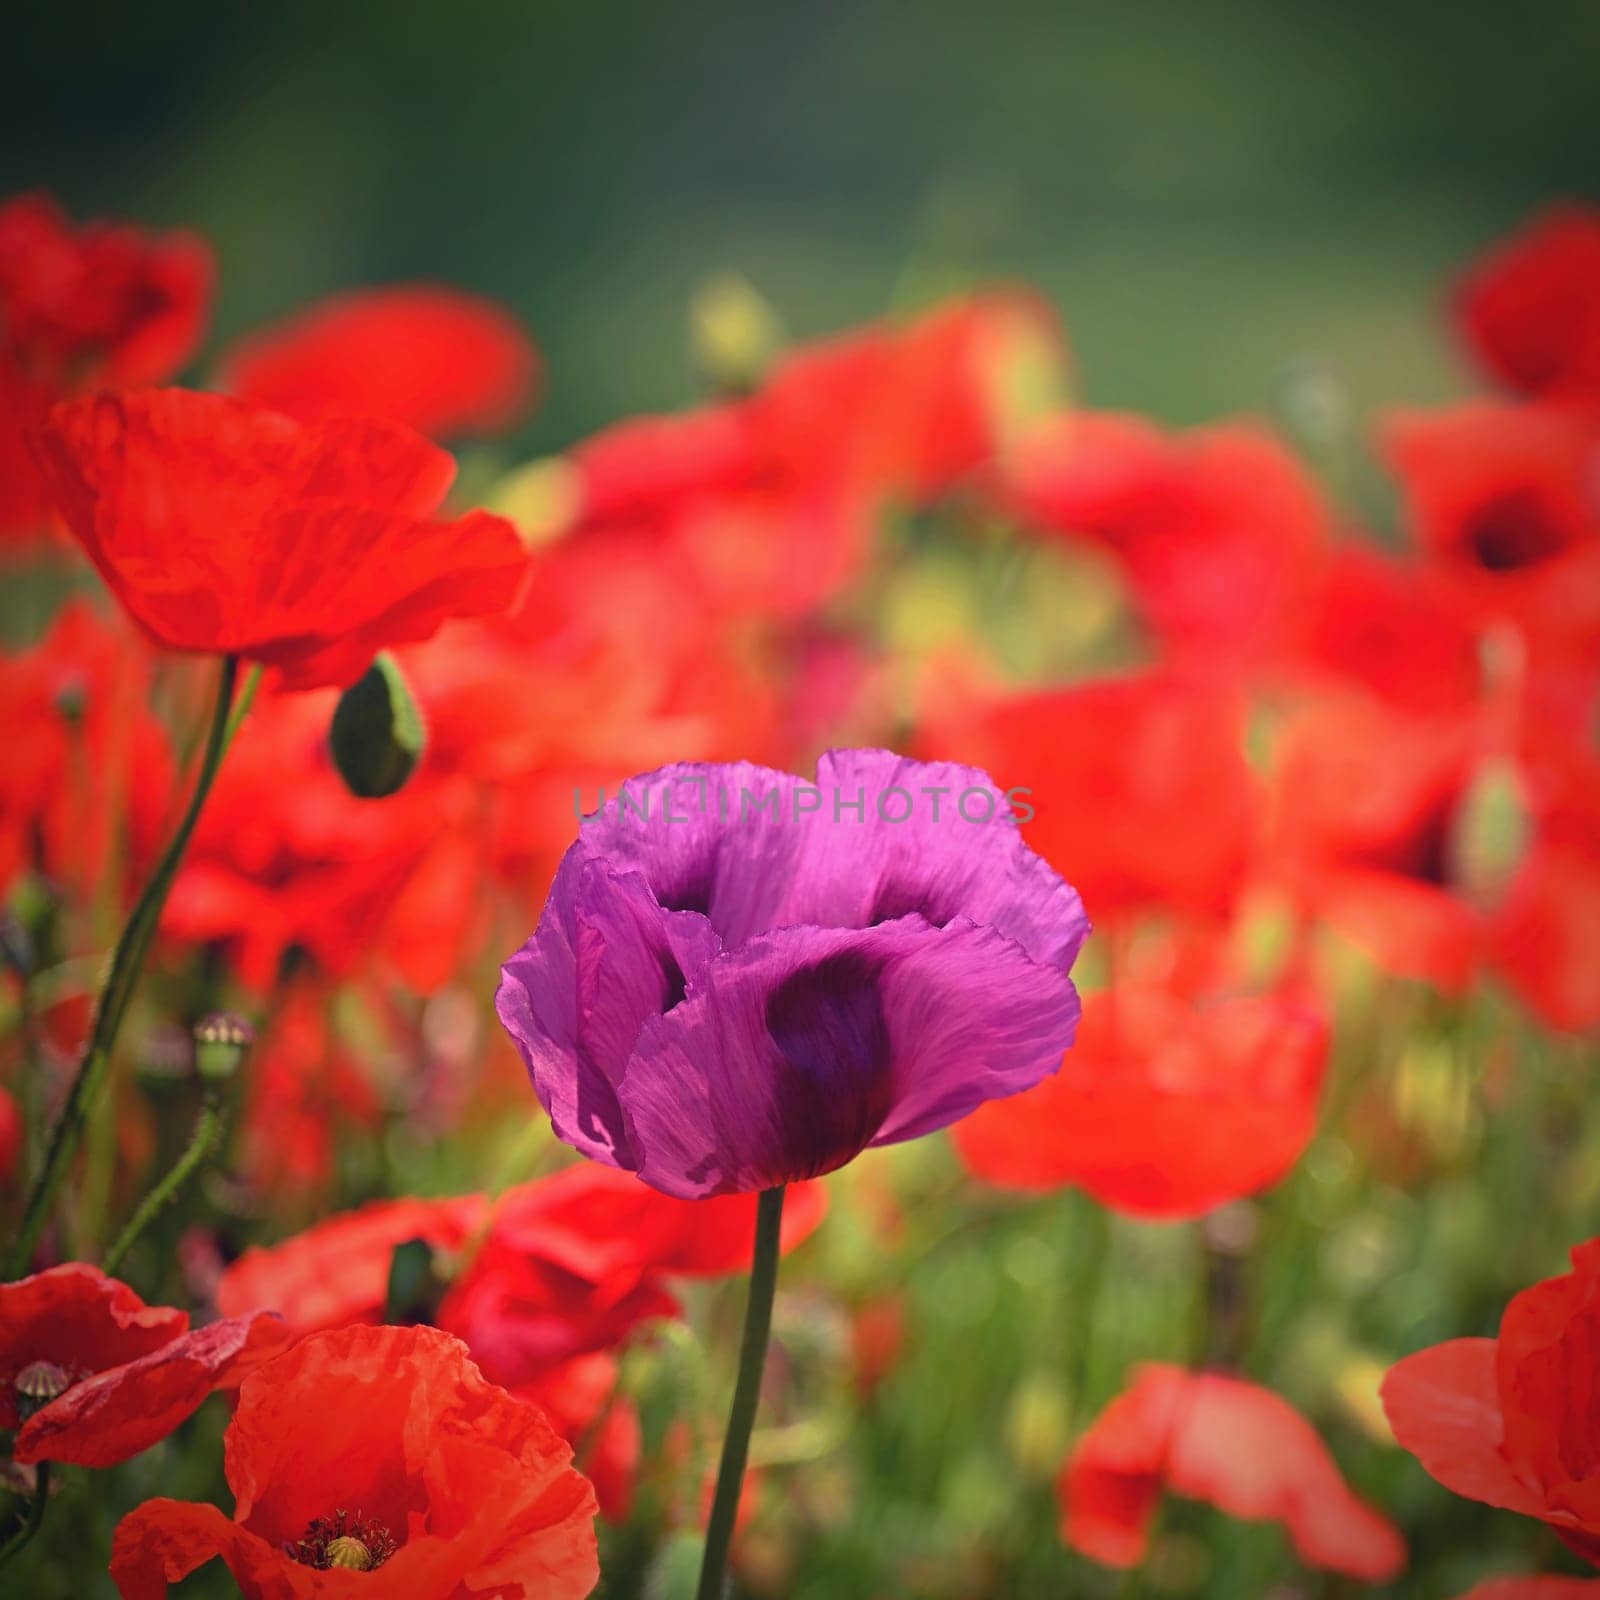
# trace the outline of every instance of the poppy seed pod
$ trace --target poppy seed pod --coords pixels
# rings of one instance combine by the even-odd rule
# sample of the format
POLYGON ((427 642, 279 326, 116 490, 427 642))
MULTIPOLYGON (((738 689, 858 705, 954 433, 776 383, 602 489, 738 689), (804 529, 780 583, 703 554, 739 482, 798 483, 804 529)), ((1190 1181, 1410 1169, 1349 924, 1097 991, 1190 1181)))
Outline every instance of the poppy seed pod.
POLYGON ((240 1064, 246 1051, 254 1040, 253 1029, 241 1018, 231 1013, 213 1013, 202 1019, 195 1027, 195 1067, 200 1078, 207 1082, 220 1082, 232 1076, 240 1064))
POLYGON ((30 1363, 19 1371, 14 1381, 18 1418, 23 1422, 65 1392, 72 1382, 72 1375, 64 1368, 48 1361, 40 1360, 30 1363))

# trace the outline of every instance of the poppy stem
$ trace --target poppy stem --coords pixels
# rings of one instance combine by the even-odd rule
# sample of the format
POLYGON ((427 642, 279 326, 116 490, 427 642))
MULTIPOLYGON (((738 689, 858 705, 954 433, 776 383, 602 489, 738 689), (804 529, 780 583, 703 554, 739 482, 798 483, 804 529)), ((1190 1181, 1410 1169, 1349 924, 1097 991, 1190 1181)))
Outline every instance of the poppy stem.
POLYGON ((1087 1195, 1074 1197, 1074 1254, 1068 1276, 1068 1297, 1063 1320, 1069 1333, 1065 1372, 1071 1424, 1075 1431, 1086 1425, 1088 1380, 1091 1367, 1096 1306, 1105 1280, 1111 1245, 1111 1214, 1087 1195))
POLYGON ((35 1468, 35 1486, 23 1526, 0 1547, 0 1565, 4 1565, 21 1552, 37 1533, 42 1523, 49 1492, 50 1463, 42 1460, 35 1468))
POLYGON ((722 1600, 725 1584, 725 1569, 747 1462, 750 1438, 758 1405, 769 1337, 780 1250, 780 1229, 785 1190, 780 1186, 763 1191, 758 1199, 754 1250, 737 1377, 709 1519, 696 1598, 700 1600, 722 1600))
MULTIPOLYGON (((26 1274, 56 1197, 104 1087, 116 1040, 141 974, 153 935, 174 879, 238 720, 230 720, 238 671, 238 657, 223 657, 204 750, 189 804, 118 938, 108 975, 97 1002, 90 1037, 52 1136, 43 1166, 35 1182, 8 1262, 7 1277, 13 1278, 26 1274)), ((252 674, 245 693, 252 692, 258 674, 252 674)))
POLYGON ((146 1195, 102 1261, 102 1272, 113 1277, 134 1243, 163 1207, 176 1196, 183 1186, 216 1147, 221 1133, 222 1117, 221 1109, 214 1097, 208 1097, 199 1115, 190 1141, 173 1167, 146 1195))

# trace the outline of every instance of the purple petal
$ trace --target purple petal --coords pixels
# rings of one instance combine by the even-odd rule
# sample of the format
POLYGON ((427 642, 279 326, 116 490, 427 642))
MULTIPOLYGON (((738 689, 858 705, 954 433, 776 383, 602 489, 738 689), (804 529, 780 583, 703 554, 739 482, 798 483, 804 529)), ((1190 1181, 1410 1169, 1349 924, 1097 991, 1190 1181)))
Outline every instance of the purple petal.
POLYGON ((961 916, 997 928, 1038 962, 1066 969, 1072 964, 1090 928, 1079 897, 1022 839, 1008 801, 985 772, 951 762, 914 762, 883 750, 831 750, 818 762, 817 783, 828 803, 811 821, 801 871, 784 908, 782 923, 866 927, 914 912, 940 927, 961 916), (861 799, 866 819, 858 822, 853 804, 861 799))
POLYGON ((638 872, 612 870, 606 863, 588 857, 580 843, 564 855, 534 936, 503 967, 495 1009, 529 1069, 533 1085, 558 1137, 590 1157, 630 1170, 638 1163, 626 1138, 615 1090, 643 1022, 677 1005, 688 983, 720 948, 715 932, 702 915, 661 910, 638 872))
POLYGON ((775 925, 807 835, 796 822, 796 790, 811 788, 796 776, 748 763, 673 765, 627 780, 596 817, 584 820, 579 839, 586 852, 607 859, 618 871, 632 867, 643 874, 662 907, 705 914, 725 944, 734 945, 775 925))
POLYGON ((1079 1008, 1075 989, 1062 971, 1032 961, 1021 947, 994 930, 960 918, 941 929, 915 914, 869 929, 786 928, 719 956, 704 967, 678 1008, 645 1024, 617 1091, 628 1141, 641 1178, 669 1194, 688 1197, 759 1189, 833 1170, 866 1147, 915 1137, 958 1119, 984 1100, 1021 1091, 1056 1069, 1075 1029, 1079 1008))

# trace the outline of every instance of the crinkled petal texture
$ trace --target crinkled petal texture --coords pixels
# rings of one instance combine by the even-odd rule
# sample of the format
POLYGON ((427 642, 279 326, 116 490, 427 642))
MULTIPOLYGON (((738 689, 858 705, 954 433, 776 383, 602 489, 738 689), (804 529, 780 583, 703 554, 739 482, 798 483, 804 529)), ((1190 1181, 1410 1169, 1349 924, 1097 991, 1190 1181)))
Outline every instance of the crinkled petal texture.
POLYGON ((507 1600, 581 1600, 597 1582, 593 1490, 571 1466, 571 1453, 540 1410, 486 1383, 458 1341, 433 1329, 355 1327, 307 1339, 248 1378, 225 1439, 225 1467, 237 1503, 232 1521, 213 1507, 153 1499, 122 1520, 114 1541, 110 1572, 125 1600, 156 1600, 175 1582, 216 1555, 224 1559, 247 1600, 293 1600, 383 1592, 418 1600, 462 1600, 491 1594, 507 1600), (317 1522, 353 1506, 398 1547, 379 1569, 384 1576, 318 1570, 287 1554, 317 1522))
POLYGON ((1506 1308, 1498 1339, 1460 1339, 1422 1350, 1400 1361, 1386 1376, 1381 1398, 1397 1438, 1440 1483, 1465 1497, 1542 1519, 1576 1552, 1600 1565, 1600 1333, 1600 1239, 1572 1250, 1573 1271, 1523 1290, 1506 1308))
POLYGON ((176 1340, 188 1327, 188 1314, 176 1308, 147 1306, 131 1288, 84 1263, 68 1263, 0 1286, 0 1428, 15 1429, 18 1425, 14 1379, 23 1368, 37 1361, 49 1361, 76 1379, 124 1367, 176 1340))
POLYGON ((1077 1184, 1110 1208, 1143 1217, 1173 1219, 1197 1215, 1275 1182, 1291 1167, 1314 1132, 1329 1043, 1327 1021, 1305 1001, 1287 996, 1243 996, 1196 1003, 1163 988, 1129 986, 1089 996, 1077 1042, 1058 1072, 1021 1095, 985 1104, 951 1131, 957 1152, 975 1175, 1001 1187, 1039 1191, 1077 1184))
POLYGON ((1285 1401, 1268 1391, 1239 1380, 1156 1364, 1139 1367, 1132 1385, 1103 1412, 1073 1450, 1060 1480, 1063 1539, 1073 1548, 1107 1565, 1130 1568, 1144 1557, 1152 1517, 1163 1489, 1208 1503, 1233 1517, 1282 1522, 1300 1556, 1308 1565, 1372 1581, 1390 1580, 1406 1565, 1406 1546, 1386 1517, 1352 1493, 1314 1429, 1285 1401))
POLYGON ((25 1421, 17 1435, 13 1457, 22 1462, 53 1461, 88 1467, 107 1467, 129 1458, 170 1434, 213 1390, 236 1387, 249 1371, 281 1350, 291 1336, 281 1318, 266 1312, 223 1320, 183 1334, 150 1353, 76 1383, 25 1421))
POLYGON ((42 433, 42 460, 57 509, 132 617, 156 642, 179 650, 236 654, 278 667, 292 688, 351 683, 380 648, 428 637, 448 618, 496 614, 512 603, 527 568, 526 552, 510 523, 478 511, 453 522, 433 516, 454 474, 451 458, 399 424, 361 420, 299 421, 221 396, 178 390, 156 390, 126 395, 101 395, 57 406, 42 433))
POLYGON ((228 352, 222 365, 225 385, 246 402, 299 416, 372 416, 400 422, 431 438, 498 433, 515 423, 532 399, 539 364, 531 341, 512 315, 490 302, 440 285, 414 284, 343 294, 315 305, 282 324, 246 337, 228 352))
POLYGON ((946 763, 914 763, 884 751, 841 751, 822 758, 814 784, 752 765, 671 767, 633 780, 586 824, 561 864, 534 938, 505 965, 496 1005, 560 1137, 581 1151, 683 1199, 750 1190, 824 1174, 871 1146, 920 1136, 965 1115, 983 1100, 1024 1090, 1056 1067, 1077 1023, 1078 1001, 1067 972, 1089 928, 1078 896, 1019 839, 1005 798, 982 772, 946 763))
POLYGON ((130 1458, 173 1431, 214 1389, 235 1387, 248 1371, 283 1347, 288 1335, 280 1319, 270 1314, 226 1320, 190 1332, 187 1313, 174 1308, 147 1306, 128 1286, 83 1263, 70 1263, 0 1286, 0 1427, 18 1430, 13 1453, 20 1462, 54 1461, 93 1467, 109 1466, 130 1458), (23 1422, 17 1413, 15 1380, 23 1367, 46 1361, 66 1374, 67 1388, 23 1422))

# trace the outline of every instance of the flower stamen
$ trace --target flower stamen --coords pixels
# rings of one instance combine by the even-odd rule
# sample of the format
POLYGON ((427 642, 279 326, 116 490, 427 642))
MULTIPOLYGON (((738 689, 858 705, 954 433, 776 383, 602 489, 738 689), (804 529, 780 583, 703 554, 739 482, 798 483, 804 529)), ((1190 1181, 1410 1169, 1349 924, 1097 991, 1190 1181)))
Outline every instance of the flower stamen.
POLYGON ((340 1508, 330 1517, 313 1519, 300 1539, 285 1545, 286 1553, 295 1561, 318 1570, 372 1571, 382 1565, 398 1547, 385 1526, 340 1508))

